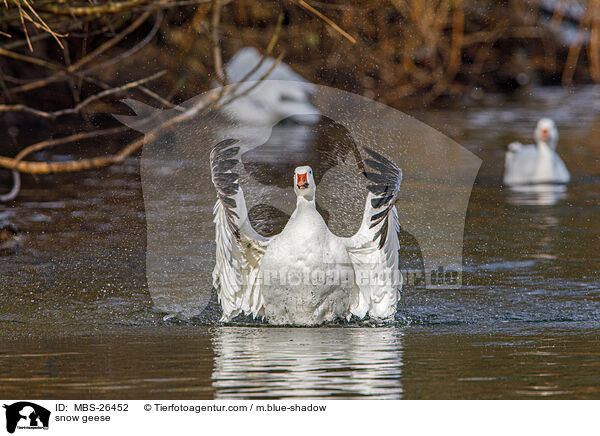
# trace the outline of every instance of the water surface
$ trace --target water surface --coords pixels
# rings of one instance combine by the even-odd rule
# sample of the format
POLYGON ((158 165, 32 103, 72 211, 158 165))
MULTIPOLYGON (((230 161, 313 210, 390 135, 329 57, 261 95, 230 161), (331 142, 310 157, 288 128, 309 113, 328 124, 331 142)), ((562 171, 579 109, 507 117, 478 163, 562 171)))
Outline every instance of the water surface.
POLYGON ((404 290, 396 324, 380 327, 352 325, 311 328, 281 328, 241 324, 223 326, 211 317, 189 321, 163 320, 164 314, 154 308, 146 282, 146 231, 138 159, 130 158, 121 166, 86 173, 48 177, 27 184, 17 202, 0 208, 0 221, 16 222, 23 233, 23 247, 0 258, 0 397, 9 398, 455 398, 600 398, 600 123, 599 90, 584 87, 575 93, 559 89, 537 89, 512 101, 491 103, 463 109, 426 111, 414 115, 456 140, 484 161, 473 190, 465 223, 463 287, 456 290, 427 290, 409 287, 404 290), (504 148, 511 140, 530 141, 536 120, 544 115, 556 119, 560 134, 558 150, 572 174, 572 183, 564 190, 513 192, 501 186, 504 148))

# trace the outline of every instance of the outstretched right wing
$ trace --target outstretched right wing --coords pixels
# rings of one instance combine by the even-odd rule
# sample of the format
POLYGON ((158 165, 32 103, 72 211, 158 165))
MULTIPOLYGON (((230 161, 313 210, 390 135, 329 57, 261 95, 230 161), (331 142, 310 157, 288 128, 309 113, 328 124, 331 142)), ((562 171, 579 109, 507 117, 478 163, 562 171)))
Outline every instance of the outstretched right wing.
POLYGON ((355 272, 357 293, 350 312, 362 319, 367 314, 376 319, 388 319, 395 313, 403 278, 399 270, 399 241, 398 237, 399 221, 395 203, 398 196, 403 172, 391 161, 375 151, 364 148, 371 158, 364 160, 369 169, 363 173, 370 182, 361 226, 354 236, 344 239, 355 272))
POLYGON ((258 234, 252 227, 249 221, 243 192, 239 184, 239 175, 232 170, 239 162, 238 155, 241 147, 235 146, 239 140, 228 139, 220 142, 214 146, 210 154, 211 174, 212 180, 217 192, 217 201, 214 208, 214 221, 216 229, 216 263, 213 273, 213 285, 216 289, 223 312, 222 320, 227 321, 241 313, 249 314, 255 317, 262 315, 263 302, 258 277, 260 263, 270 239, 258 234))

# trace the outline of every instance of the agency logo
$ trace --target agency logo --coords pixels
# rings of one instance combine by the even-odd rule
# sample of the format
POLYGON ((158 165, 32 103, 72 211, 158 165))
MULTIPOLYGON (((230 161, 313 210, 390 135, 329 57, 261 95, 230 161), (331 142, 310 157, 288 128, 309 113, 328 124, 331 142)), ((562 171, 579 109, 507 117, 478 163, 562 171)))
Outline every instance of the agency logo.
POLYGON ((16 429, 48 429, 50 416, 51 412, 45 408, 32 402, 21 401, 8 405, 3 406, 6 410, 6 428, 9 433, 14 433, 16 429))

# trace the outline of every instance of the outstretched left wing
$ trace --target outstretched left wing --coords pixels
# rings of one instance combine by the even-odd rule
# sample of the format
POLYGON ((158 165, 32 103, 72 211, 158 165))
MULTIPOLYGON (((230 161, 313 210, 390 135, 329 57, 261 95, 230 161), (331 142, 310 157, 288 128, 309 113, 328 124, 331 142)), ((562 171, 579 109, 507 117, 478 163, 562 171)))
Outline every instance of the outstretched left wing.
POLYGON ((354 236, 344 239, 355 273, 356 294, 350 311, 361 319, 368 314, 375 319, 386 319, 392 317, 395 313, 402 282, 398 264, 399 241, 398 237, 399 225, 398 215, 395 204, 399 191, 403 173, 394 163, 375 151, 364 148, 370 158, 364 161, 369 168, 363 173, 372 184, 368 185, 368 192, 361 226, 354 236))
POLYGON ((256 317, 262 315, 263 301, 258 278, 260 262, 270 239, 258 234, 252 227, 249 221, 243 192, 239 184, 239 175, 232 170, 239 162, 237 156, 239 152, 238 140, 227 139, 214 146, 210 155, 212 180, 217 192, 217 201, 214 208, 214 221, 216 229, 216 263, 213 273, 213 285, 216 289, 223 311, 223 320, 227 321, 242 312, 256 317))

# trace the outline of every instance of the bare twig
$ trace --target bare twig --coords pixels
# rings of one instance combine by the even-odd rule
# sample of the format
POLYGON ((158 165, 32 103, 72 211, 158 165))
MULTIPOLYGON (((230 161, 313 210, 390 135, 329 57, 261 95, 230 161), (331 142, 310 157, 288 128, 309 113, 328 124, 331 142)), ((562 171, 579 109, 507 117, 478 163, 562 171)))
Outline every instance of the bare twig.
POLYGON ((326 16, 311 6, 304 0, 297 0, 298 4, 312 13, 322 20, 343 36, 345 38, 354 44, 356 43, 356 39, 349 34, 334 22, 326 16))
POLYGON ((145 46, 153 39, 161 25, 164 15, 162 11, 158 10, 155 22, 153 27, 149 33, 138 43, 128 50, 98 65, 89 68, 84 71, 83 70, 83 74, 89 74, 103 69, 116 64, 124 59, 125 59, 137 52, 145 46))
MULTIPOLYGON (((40 26, 44 30, 54 38, 62 49, 63 45, 59 38, 59 37, 63 37, 66 35, 60 35, 52 30, 29 3, 27 0, 21 0, 38 20, 40 26)), ((33 19, 29 19, 34 25, 38 25, 33 19)))
MULTIPOLYGON (((27 41, 22 39, 16 39, 14 40, 9 43, 5 44, 0 48, 8 49, 6 50, 11 50, 20 47, 24 45, 27 45, 27 41)), ((46 33, 40 33, 40 34, 33 36, 30 37, 31 43, 35 42, 48 38, 50 35, 46 33)))
POLYGON ((590 74, 596 83, 600 83, 600 0, 592 0, 589 6, 589 12, 591 16, 591 31, 590 40, 588 48, 588 54, 590 62, 590 74))
POLYGON ((96 157, 64 162, 38 162, 17 160, 16 158, 11 158, 0 156, 0 167, 16 170, 23 173, 36 174, 46 174, 64 172, 71 172, 96 169, 123 162, 126 158, 141 148, 146 141, 153 141, 161 134, 177 124, 188 120, 201 113, 205 113, 213 107, 216 102, 214 97, 210 102, 201 101, 186 110, 182 113, 170 119, 156 127, 142 137, 135 140, 115 154, 104 157, 96 157))
POLYGON ((25 157, 34 152, 47 148, 74 142, 86 139, 117 134, 127 131, 129 128, 125 126, 119 126, 119 127, 88 132, 83 132, 56 139, 42 141, 26 147, 17 154, 14 159, 16 163, 22 161, 25 157))
MULTIPOLYGON (((137 44, 128 50, 100 64, 87 69, 81 72, 81 74, 86 75, 90 74, 116 64, 129 57, 140 50, 152 40, 158 31, 162 22, 164 15, 162 11, 158 10, 154 26, 148 34, 137 44)), ((169 108, 178 108, 167 100, 143 86, 137 87, 140 91, 158 101, 165 106, 169 108)))
POLYGON ((228 83, 226 72, 223 68, 219 29, 221 13, 221 0, 214 0, 213 7, 213 13, 211 19, 211 31, 213 47, 213 55, 214 67, 217 78, 223 87, 228 83))
POLYGON ((52 112, 48 112, 29 107, 22 104, 10 105, 0 105, 0 112, 24 112, 43 118, 50 119, 54 119, 60 116, 78 113, 86 106, 95 101, 107 96, 140 86, 142 84, 156 79, 164 75, 167 72, 163 70, 148 77, 131 82, 116 88, 111 88, 89 97, 72 108, 64 109, 52 112))
POLYGON ((63 7, 52 3, 39 6, 38 9, 42 11, 49 12, 57 15, 78 16, 95 16, 105 14, 114 14, 140 6, 150 2, 152 0, 128 0, 130 1, 116 2, 110 2, 98 5, 86 7, 76 7, 67 5, 67 7, 63 7))
POLYGON ((460 67, 462 47, 464 35, 464 12, 462 0, 456 0, 454 4, 452 34, 452 45, 449 63, 446 72, 446 80, 451 81, 458 71, 460 67))
POLYGON ((7 101, 10 101, 10 96, 8 92, 8 89, 6 85, 4 73, 0 65, 0 88, 2 89, 4 96, 7 101))
POLYGON ((14 200, 18 195, 20 191, 21 185, 21 180, 19 172, 15 170, 11 170, 12 174, 13 182, 11 190, 5 194, 0 194, 0 202, 8 202, 14 200))
POLYGON ((0 48, 0 56, 8 57, 13 59, 18 60, 40 66, 56 71, 64 69, 60 66, 52 63, 41 59, 30 56, 15 52, 9 50, 4 48, 0 48))
POLYGON ((33 52, 33 48, 30 40, 28 31, 24 18, 25 14, 20 4, 21 3, 17 3, 22 28, 26 38, 27 44, 29 48, 30 51, 33 52))
MULTIPOLYGON (((57 139, 53 142, 39 143, 29 147, 21 152, 16 158, 11 158, 0 156, 0 167, 16 170, 20 172, 34 174, 46 174, 62 172, 70 172, 95 169, 123 162, 129 156, 141 148, 145 142, 153 141, 166 131, 178 124, 189 120, 196 116, 207 113, 212 110, 217 110, 234 99, 243 97, 257 87, 272 71, 281 61, 283 57, 283 52, 257 82, 249 88, 229 99, 225 99, 232 94, 233 87, 223 87, 219 93, 214 93, 209 101, 201 100, 190 108, 186 108, 184 112, 166 121, 153 129, 142 137, 135 140, 115 154, 105 157, 97 157, 65 162, 34 162, 21 160, 24 156, 33 151, 53 145, 57 145, 57 139)), ((88 134, 80 134, 81 140, 86 135, 92 136, 94 132, 88 134)), ((72 140, 75 135, 61 140, 72 140)))
POLYGON ((141 16, 120 33, 93 51, 84 56, 67 68, 36 58, 0 48, 0 55, 20 60, 60 72, 53 75, 32 83, 9 89, 12 94, 20 92, 31 91, 55 82, 64 80, 69 73, 74 73, 83 66, 118 43, 125 37, 136 29, 150 16, 152 12, 148 11, 141 16))
MULTIPOLYGON (((284 53, 281 53, 275 61, 264 74, 260 77, 258 81, 248 88, 242 92, 238 94, 234 94, 231 98, 220 105, 217 105, 217 109, 225 105, 230 103, 236 99, 241 98, 253 91, 254 89, 262 83, 281 62, 284 56, 284 53)), ((234 89, 238 89, 235 86, 234 89)))
POLYGON ((175 1, 167 3, 161 5, 161 8, 169 8, 178 6, 199 5, 197 4, 208 3, 212 1, 213 0, 185 0, 181 1, 175 1))
POLYGON ((270 40, 265 53, 259 62, 250 70, 245 74, 239 82, 245 82, 250 77, 257 71, 258 71, 265 61, 271 54, 279 37, 284 16, 283 14, 279 14, 277 23, 273 34, 270 40))
POLYGON ((69 68, 69 71, 73 71, 77 70, 120 42, 121 40, 134 31, 142 24, 143 24, 152 13, 152 11, 147 11, 138 18, 121 32, 85 56, 80 59, 69 68))
MULTIPOLYGON (((73 76, 68 77, 69 88, 73 98, 73 104, 78 104, 80 101, 80 93, 77 91, 80 91, 80 87, 76 83, 73 76)), ((68 43, 65 43, 63 47, 63 56, 66 68, 71 65, 71 56, 68 43)))
POLYGON ((581 21, 580 20, 578 31, 574 41, 570 46, 566 62, 565 63, 562 76, 562 80, 563 86, 571 86, 573 78, 584 39, 583 36, 584 30, 587 26, 588 18, 588 14, 585 14, 581 21))
MULTIPOLYGON (((105 89, 110 89, 110 86, 102 82, 86 76, 91 73, 111 65, 113 60, 120 61, 126 58, 125 54, 129 56, 139 50, 153 38, 160 25, 162 18, 162 13, 159 13, 154 26, 150 33, 142 41, 122 55, 118 56, 105 63, 90 68, 81 72, 73 71, 77 66, 82 66, 81 59, 77 65, 72 65, 67 68, 44 60, 14 52, 6 49, 0 48, 0 55, 12 58, 44 67, 51 70, 60 71, 60 73, 5 90, 7 95, 34 90, 52 83, 67 79, 69 75, 73 75, 81 80, 85 80, 93 83, 105 89)), ((139 90, 169 108, 177 108, 173 104, 159 95, 143 86, 139 86, 139 90)), ((128 33, 134 30, 131 26, 115 38, 123 38, 128 33)), ((83 57, 88 59, 88 56, 83 57)))
POLYGON ((256 72, 270 55, 278 39, 283 19, 283 14, 279 14, 278 21, 275 30, 268 45, 265 53, 259 62, 249 71, 242 78, 239 82, 230 86, 230 93, 233 96, 228 100, 223 102, 222 105, 228 104, 235 100, 248 94, 257 87, 260 83, 266 79, 282 60, 284 56, 284 53, 280 54, 278 57, 263 75, 259 79, 256 83, 250 86, 249 88, 238 94, 234 94, 242 84, 247 81, 250 76, 256 72))

